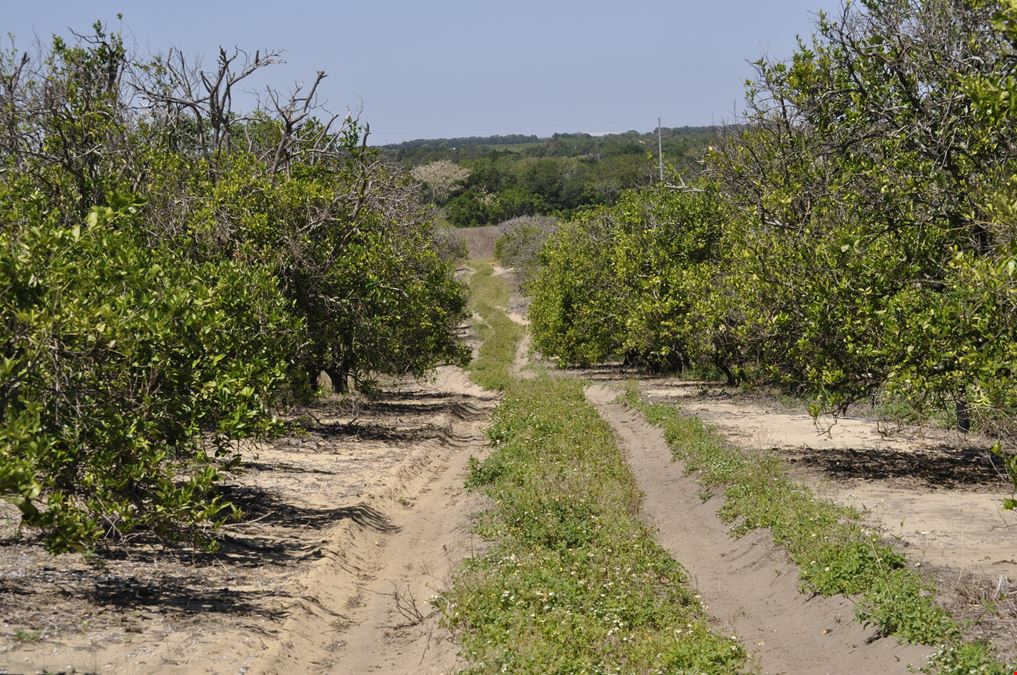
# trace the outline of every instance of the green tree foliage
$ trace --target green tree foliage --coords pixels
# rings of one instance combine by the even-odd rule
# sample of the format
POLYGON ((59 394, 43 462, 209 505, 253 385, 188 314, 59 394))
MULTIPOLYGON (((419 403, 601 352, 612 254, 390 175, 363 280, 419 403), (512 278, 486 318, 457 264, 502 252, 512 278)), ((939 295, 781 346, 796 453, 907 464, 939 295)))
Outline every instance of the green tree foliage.
POLYGON ((540 255, 540 270, 529 287, 532 298, 529 314, 534 347, 546 356, 557 359, 561 364, 590 365, 604 360, 620 351, 624 336, 623 306, 629 300, 627 289, 613 273, 609 258, 613 233, 608 219, 592 215, 563 224, 547 242, 540 255))
POLYGON ((414 190, 409 183, 377 166, 366 165, 360 149, 354 147, 333 166, 293 166, 293 178, 281 182, 278 176, 259 170, 256 156, 237 152, 228 166, 221 166, 220 175, 208 177, 197 186, 192 197, 201 204, 190 216, 190 231, 197 236, 202 257, 228 254, 259 261, 273 268, 299 316, 304 319, 310 344, 301 356, 303 368, 311 382, 321 369, 329 373, 335 385, 341 388, 351 379, 360 383, 376 372, 419 375, 442 362, 463 363, 468 356, 455 331, 465 314, 465 295, 454 278, 451 260, 441 255, 425 210, 414 205, 414 190))
POLYGON ((231 510, 211 490, 221 466, 235 460, 235 441, 270 429, 273 400, 286 379, 288 359, 300 347, 301 327, 270 273, 228 261, 194 264, 171 250, 150 247, 126 227, 92 217, 90 226, 69 228, 48 222, 0 234, 0 284, 7 290, 0 299, 0 383, 0 491, 13 497, 27 525, 48 530, 50 546, 61 550, 101 536, 126 534, 142 526, 167 535, 180 526, 198 527, 216 523, 231 510))
POLYGON ((531 309, 535 345, 543 353, 567 363, 584 365, 618 356, 654 369, 672 369, 690 365, 712 350, 710 325, 703 325, 709 304, 704 298, 710 285, 721 229, 721 205, 713 188, 678 189, 665 185, 625 193, 616 205, 595 210, 559 229, 541 252, 541 267, 531 287, 533 298, 531 309))
MULTIPOLYGON (((657 175, 657 163, 650 153, 656 151, 656 134, 631 132, 594 136, 587 134, 557 134, 547 139, 523 136, 422 140, 382 147, 382 153, 417 171, 441 163, 456 163, 469 170, 469 180, 458 190, 451 191, 435 197, 435 203, 445 205, 448 221, 457 226, 487 225, 526 215, 554 215, 568 217, 589 206, 613 204, 626 189, 650 184, 657 175)), ((708 142, 714 139, 717 132, 712 128, 662 129, 665 160, 686 172, 698 172, 708 142)))
POLYGON ((470 188, 449 199, 445 205, 445 212, 449 222, 458 227, 466 227, 484 225, 496 219, 499 212, 493 194, 470 188))
POLYGON ((1000 214, 998 206, 1011 195, 1017 136, 1013 124, 986 123, 968 112, 978 108, 972 85, 1012 76, 1015 49, 996 19, 998 5, 927 0, 923 2, 866 2, 835 20, 823 16, 812 44, 802 45, 789 63, 759 63, 759 80, 749 90, 751 130, 719 152, 713 166, 733 207, 730 242, 736 262, 727 280, 737 291, 741 344, 765 376, 793 390, 815 394, 828 405, 841 406, 884 389, 918 403, 955 404, 963 427, 971 414, 1004 409, 1014 403, 1013 346, 1017 335, 1012 268, 1014 219, 1000 214))
POLYGON ((466 361, 456 330, 466 311, 463 289, 454 279, 448 247, 439 244, 413 181, 384 168, 365 142, 366 130, 351 118, 318 119, 314 93, 323 73, 310 88, 286 96, 271 92, 272 109, 244 115, 230 108, 232 87, 278 60, 275 54, 220 53, 216 71, 202 74, 177 53, 142 61, 128 54, 120 37, 99 25, 71 45, 58 37, 40 61, 12 50, 0 54, 0 209, 0 354, 0 492, 19 507, 25 525, 42 529, 53 551, 87 546, 104 537, 124 537, 137 530, 213 544, 214 526, 238 514, 216 491, 216 482, 241 460, 241 440, 273 431, 277 407, 310 394, 319 370, 327 370, 339 386, 370 381, 376 373, 420 375, 439 363, 466 361))
POLYGON ((617 206, 595 209, 563 227, 542 252, 543 267, 534 286, 534 333, 539 349, 566 362, 585 363, 620 356, 657 368, 679 368, 712 362, 733 379, 775 385, 836 411, 867 397, 888 396, 918 410, 941 406, 955 412, 960 428, 976 425, 1013 446, 1015 440, 1017 337, 1017 139, 1014 98, 1017 93, 1017 11, 1011 1, 873 0, 847 6, 837 18, 821 15, 812 41, 802 41, 789 62, 759 61, 757 77, 749 84, 746 124, 722 138, 708 156, 706 182, 690 193, 682 183, 669 196, 665 187, 626 193, 617 206))

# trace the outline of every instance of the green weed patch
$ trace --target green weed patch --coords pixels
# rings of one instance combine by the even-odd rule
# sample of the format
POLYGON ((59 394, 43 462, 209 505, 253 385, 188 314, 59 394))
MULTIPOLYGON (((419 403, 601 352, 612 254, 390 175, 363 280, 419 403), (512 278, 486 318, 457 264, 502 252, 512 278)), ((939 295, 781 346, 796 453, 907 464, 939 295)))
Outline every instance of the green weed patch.
POLYGON ((468 561, 441 603, 447 621, 457 631, 475 672, 650 672, 727 673, 739 671, 745 656, 735 640, 714 634, 679 564, 654 542, 651 534, 636 518, 641 495, 616 446, 611 430, 584 399, 582 383, 544 378, 510 384, 489 435, 496 448, 487 460, 473 464, 469 483, 489 495, 496 505, 481 520, 481 533, 495 541, 488 554, 468 561))
POLYGON ((510 292, 506 284, 501 280, 493 276, 493 268, 486 262, 473 261, 476 271, 470 282, 471 292, 470 308, 484 320, 476 329, 482 342, 477 358, 471 363, 470 370, 473 380, 483 387, 496 390, 504 390, 512 382, 511 368, 517 345, 523 334, 523 327, 511 320, 505 312, 510 292))
POLYGON ((489 433, 494 449, 485 462, 472 461, 468 485, 489 494, 495 505, 480 517, 478 531, 493 542, 488 552, 463 564, 452 587, 438 602, 446 621, 458 635, 473 672, 528 672, 539 673, 618 672, 727 673, 741 670, 745 654, 733 639, 714 634, 679 564, 654 542, 651 533, 636 519, 640 494, 608 427, 584 399, 582 382, 541 379, 522 381, 511 378, 510 367, 522 329, 504 315, 509 289, 482 263, 471 281, 474 310, 486 321, 480 332, 484 343, 471 371, 476 382, 506 392, 489 433))

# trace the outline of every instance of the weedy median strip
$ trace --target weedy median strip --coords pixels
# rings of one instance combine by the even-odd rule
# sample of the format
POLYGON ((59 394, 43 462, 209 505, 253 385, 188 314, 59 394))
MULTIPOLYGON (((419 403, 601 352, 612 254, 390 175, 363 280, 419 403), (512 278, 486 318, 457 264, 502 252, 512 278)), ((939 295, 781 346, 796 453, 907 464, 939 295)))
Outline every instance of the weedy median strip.
POLYGON ((989 644, 963 641, 961 627, 935 600, 935 588, 909 567, 904 557, 863 526, 857 511, 817 499, 806 487, 790 479, 778 458, 762 453, 746 452, 730 444, 696 418, 682 413, 674 406, 643 401, 636 385, 631 382, 622 398, 627 405, 642 412, 648 421, 661 427, 675 456, 685 462, 687 469, 706 489, 723 489, 726 500, 719 513, 727 521, 737 523, 733 530, 738 536, 756 528, 769 528, 775 543, 784 548, 798 566, 803 588, 820 594, 857 596, 856 615, 861 622, 877 626, 883 635, 892 635, 904 642, 940 646, 928 665, 928 670, 948 674, 1013 672, 995 660, 989 644))
POLYGON ((651 533, 636 519, 640 495, 608 427, 585 400, 581 382, 540 379, 510 383, 489 434, 496 448, 484 462, 473 462, 468 484, 489 494, 495 505, 481 518, 480 533, 495 543, 489 552, 466 563, 441 603, 447 620, 457 632, 475 671, 542 672, 735 672, 745 657, 735 640, 714 634, 680 566, 653 541, 651 533))
POLYGON ((482 343, 477 357, 469 367, 473 380, 483 387, 496 390, 503 390, 512 382, 511 367, 517 345, 523 334, 523 327, 511 320, 503 309, 507 304, 510 293, 508 286, 500 279, 494 276, 492 265, 481 261, 473 261, 475 272, 470 282, 471 297, 470 308, 484 320, 477 328, 482 343))
MULTIPOLYGON (((484 462, 472 462, 468 485, 491 496, 494 505, 481 516, 477 529, 493 543, 487 553, 467 561, 458 572, 451 589, 438 600, 446 621, 456 632, 473 672, 649 672, 728 673, 742 670, 745 656, 735 640, 714 633, 680 565, 653 541, 652 535, 637 519, 640 493, 622 458, 611 430, 584 398, 582 382, 549 379, 513 380, 509 372, 516 342, 497 333, 507 325, 498 320, 498 295, 491 293, 487 315, 476 306, 490 328, 478 361, 489 360, 472 371, 478 381, 500 384, 505 392, 489 434, 495 448, 484 462)), ((492 290, 485 285, 495 280, 481 273, 474 278, 474 297, 492 290)))

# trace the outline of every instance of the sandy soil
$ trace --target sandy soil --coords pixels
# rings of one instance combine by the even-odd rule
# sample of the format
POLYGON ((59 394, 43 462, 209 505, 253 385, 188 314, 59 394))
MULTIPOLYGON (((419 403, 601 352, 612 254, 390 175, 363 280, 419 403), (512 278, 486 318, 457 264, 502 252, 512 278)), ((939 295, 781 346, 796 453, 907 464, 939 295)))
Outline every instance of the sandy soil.
POLYGON ((954 567, 995 576, 1003 574, 1017 582, 1017 512, 1002 510, 1002 500, 1010 494, 1004 473, 992 461, 989 441, 941 429, 905 427, 886 428, 872 419, 850 418, 816 421, 806 414, 701 384, 660 381, 648 384, 644 392, 651 398, 677 401, 683 409, 711 424, 731 441, 750 449, 771 451, 783 456, 798 477, 806 481, 820 495, 860 509, 871 524, 900 540, 913 561, 954 567))
POLYGON ((452 568, 475 548, 469 520, 480 504, 463 490, 467 457, 485 452, 484 430, 495 400, 472 384, 460 369, 445 368, 431 381, 396 383, 374 401, 355 407, 332 398, 305 411, 313 419, 305 432, 259 447, 226 490, 248 513, 245 521, 226 529, 222 552, 213 555, 151 543, 112 551, 87 559, 78 555, 48 556, 34 540, 17 535, 14 513, 4 510, 0 546, 0 672, 445 672, 456 666, 456 649, 438 623, 428 600, 443 587, 452 568))
POLYGON ((482 544, 472 533, 472 516, 482 507, 481 497, 464 489, 468 458, 484 454, 483 430, 495 401, 469 382, 461 370, 448 368, 439 373, 439 391, 457 396, 470 395, 475 400, 458 408, 459 429, 449 430, 458 436, 452 452, 429 448, 432 471, 411 477, 407 485, 389 486, 389 496, 403 508, 391 504, 393 530, 385 537, 361 530, 347 546, 342 559, 324 561, 302 580, 306 594, 318 600, 293 615, 281 629, 285 638, 253 672, 289 673, 296 672, 402 673, 413 672, 449 672, 462 665, 448 633, 438 625, 438 616, 429 601, 447 586, 452 572, 462 560, 477 553, 482 544), (339 631, 323 640, 318 626, 326 619, 321 610, 331 608, 340 619, 339 631))
POLYGON ((797 569, 784 552, 775 547, 766 531, 757 531, 736 540, 728 536, 729 527, 716 514, 724 499, 718 496, 703 502, 696 479, 685 475, 683 464, 674 460, 661 429, 647 423, 641 415, 614 402, 620 390, 600 384, 587 388, 587 397, 613 428, 644 496, 642 516, 655 529, 658 542, 686 567, 707 611, 726 629, 739 637, 754 664, 765 673, 908 673, 908 665, 922 665, 928 656, 928 649, 898 645, 894 640, 877 639, 873 629, 865 629, 853 620, 853 603, 845 598, 810 597, 799 592, 797 569))
MULTIPOLYGON (((530 334, 526 332, 518 344, 511 370, 513 376, 520 379, 530 379, 536 375, 530 367, 529 354, 532 347, 530 334)), ((509 315, 513 320, 519 322, 518 318, 509 315)))
MULTIPOLYGON (((993 641, 1004 659, 1017 659, 1017 513, 1001 509, 1002 500, 1010 494, 1006 479, 987 451, 989 440, 942 429, 889 425, 865 416, 814 420, 809 415, 763 396, 748 395, 709 383, 695 383, 665 378, 641 378, 641 388, 649 399, 674 403, 711 425, 730 441, 749 450, 775 453, 785 460, 792 474, 811 488, 818 496, 859 509, 867 525, 894 542, 925 575, 936 582, 941 600, 956 617, 971 622, 970 636, 993 641)), ((592 371, 594 380, 616 381, 633 377, 612 367, 592 371)))

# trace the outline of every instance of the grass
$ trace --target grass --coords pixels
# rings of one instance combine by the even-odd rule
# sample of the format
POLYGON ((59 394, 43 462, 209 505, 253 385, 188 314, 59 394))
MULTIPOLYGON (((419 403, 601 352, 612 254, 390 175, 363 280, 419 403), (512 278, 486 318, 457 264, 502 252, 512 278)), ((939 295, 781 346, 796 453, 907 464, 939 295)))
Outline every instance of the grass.
POLYGON ((726 500, 719 514, 733 524, 736 535, 758 528, 769 528, 774 542, 785 549, 798 566, 803 588, 824 595, 842 594, 856 597, 856 615, 861 622, 877 626, 882 634, 895 636, 903 642, 940 646, 928 668, 941 673, 1013 673, 995 660, 989 645, 961 640, 962 627, 934 600, 935 589, 907 564, 907 560, 861 524, 857 511, 816 499, 807 488, 789 478, 779 459, 765 453, 746 452, 731 445, 696 418, 684 415, 673 406, 646 402, 640 397, 637 387, 631 383, 624 396, 626 404, 642 412, 650 422, 661 426, 673 452, 707 490, 724 489, 726 500))
POLYGON ((437 601, 447 623, 456 631, 473 672, 525 672, 556 673, 609 672, 728 673, 744 669, 744 654, 734 639, 714 633, 680 565, 654 542, 651 532, 637 520, 640 493, 623 460, 610 429, 584 397, 582 382, 549 379, 514 380, 510 368, 520 330, 503 315, 508 290, 482 266, 473 280, 474 306, 487 323, 482 350, 473 369, 474 377, 505 391, 489 433, 494 449, 485 462, 472 461, 468 485, 491 496, 494 506, 480 517, 477 530, 492 543, 487 553, 463 563, 450 590, 437 601))
POLYGON ((28 642, 30 643, 42 641, 42 631, 21 629, 16 631, 14 638, 19 642, 28 642))
POLYGON ((687 582, 685 571, 653 541, 652 535, 636 518, 641 495, 623 461, 610 429, 584 399, 582 382, 542 378, 511 383, 496 413, 490 436, 496 449, 483 463, 473 463, 468 484, 487 493, 496 505, 481 518, 479 532, 495 543, 484 556, 467 561, 442 603, 446 619, 458 633, 475 672, 651 672, 728 673, 740 670, 745 655, 734 640, 715 634, 687 582))
POLYGON ((504 390, 512 383, 511 367, 518 344, 523 334, 523 327, 511 320, 505 312, 510 293, 507 284, 493 275, 493 268, 489 263, 482 261, 472 261, 475 272, 470 282, 471 297, 470 308, 484 320, 476 329, 482 342, 477 357, 470 366, 471 378, 478 384, 488 389, 504 390))

